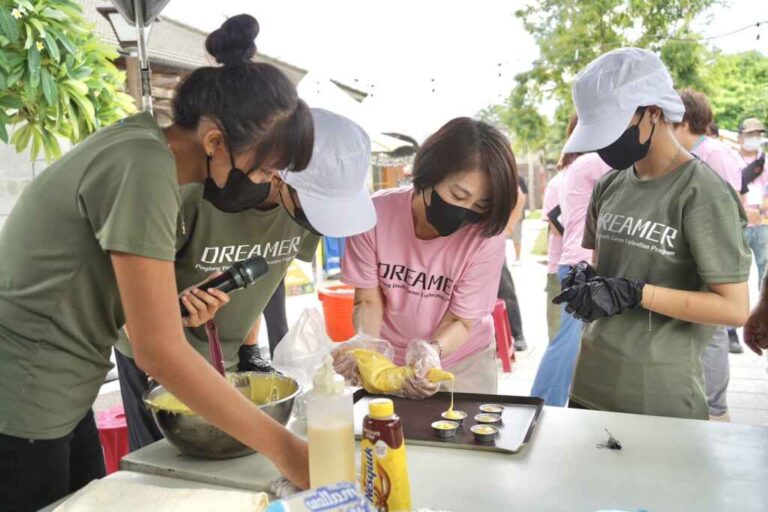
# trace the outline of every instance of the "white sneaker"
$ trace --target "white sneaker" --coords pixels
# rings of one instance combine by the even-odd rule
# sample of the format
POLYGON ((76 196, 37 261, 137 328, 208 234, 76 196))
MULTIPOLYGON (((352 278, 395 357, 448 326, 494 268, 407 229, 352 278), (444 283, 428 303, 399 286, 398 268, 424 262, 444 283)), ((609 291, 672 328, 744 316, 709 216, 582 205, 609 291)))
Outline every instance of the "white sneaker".
POLYGON ((728 412, 726 412, 721 415, 717 416, 710 415, 708 420, 715 422, 731 422, 731 420, 730 416, 728 412))

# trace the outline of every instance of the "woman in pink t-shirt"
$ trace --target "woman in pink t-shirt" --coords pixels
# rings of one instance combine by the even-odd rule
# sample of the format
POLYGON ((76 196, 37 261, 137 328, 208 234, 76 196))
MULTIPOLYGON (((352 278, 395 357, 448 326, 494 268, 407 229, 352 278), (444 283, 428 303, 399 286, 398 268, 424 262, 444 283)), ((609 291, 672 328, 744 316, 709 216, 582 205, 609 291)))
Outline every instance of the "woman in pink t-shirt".
MULTIPOLYGON (((357 331, 389 341, 395 348, 395 364, 413 364, 418 369, 440 365, 456 375, 456 390, 492 394, 497 390, 494 333, 491 315, 496 299, 505 252, 504 230, 517 199, 517 174, 514 156, 505 136, 488 124, 468 118, 457 118, 447 124, 425 142, 416 156, 413 171, 413 186, 380 192, 373 197, 378 222, 371 231, 347 239, 342 266, 342 280, 356 288, 354 318, 357 331)), ((414 398, 425 398, 439 389, 418 372, 405 388, 404 395, 414 398)), ((354 365, 345 365, 343 351, 335 355, 338 370, 355 379, 354 365)))

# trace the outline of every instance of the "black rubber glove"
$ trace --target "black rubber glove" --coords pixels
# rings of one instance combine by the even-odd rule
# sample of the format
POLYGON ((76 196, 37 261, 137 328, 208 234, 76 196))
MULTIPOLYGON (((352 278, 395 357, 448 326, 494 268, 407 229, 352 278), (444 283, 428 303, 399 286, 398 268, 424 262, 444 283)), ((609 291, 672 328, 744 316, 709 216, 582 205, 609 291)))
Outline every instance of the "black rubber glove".
POLYGON ((270 363, 262 358, 259 347, 256 345, 242 345, 238 351, 238 357, 239 361, 237 369, 240 372, 254 372, 269 373, 274 371, 270 363))
POLYGON ((553 301, 556 304, 567 303, 566 311, 584 322, 592 322, 598 319, 622 313, 628 309, 639 307, 642 301, 642 291, 645 285, 643 282, 632 279, 595 277, 591 281, 564 289, 553 301))
POLYGON ((561 282, 561 291, 578 285, 582 285, 592 280, 598 276, 595 270, 590 264, 585 261, 581 261, 572 267, 561 282))

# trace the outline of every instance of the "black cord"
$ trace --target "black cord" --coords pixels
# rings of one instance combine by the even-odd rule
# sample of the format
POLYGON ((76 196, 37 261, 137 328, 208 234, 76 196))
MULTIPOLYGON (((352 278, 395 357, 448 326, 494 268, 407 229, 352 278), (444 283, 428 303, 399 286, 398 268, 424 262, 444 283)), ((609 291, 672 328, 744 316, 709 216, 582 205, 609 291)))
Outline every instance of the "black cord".
POLYGON ((759 22, 753 23, 729 32, 713 36, 709 36, 697 38, 667 38, 668 41, 685 42, 696 42, 716 39, 728 36, 753 28, 753 27, 758 29, 763 24, 768 24, 768 20, 764 20, 759 22))

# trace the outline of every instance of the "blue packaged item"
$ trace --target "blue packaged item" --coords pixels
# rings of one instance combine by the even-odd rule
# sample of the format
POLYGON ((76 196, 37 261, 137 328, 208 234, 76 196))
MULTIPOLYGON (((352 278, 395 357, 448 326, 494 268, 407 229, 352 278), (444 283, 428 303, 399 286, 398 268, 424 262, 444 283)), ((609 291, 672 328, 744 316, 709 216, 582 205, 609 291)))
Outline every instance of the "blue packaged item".
POLYGON ((281 500, 272 502, 267 509, 268 512, 375 512, 358 490, 356 484, 344 482, 303 492, 281 500))

